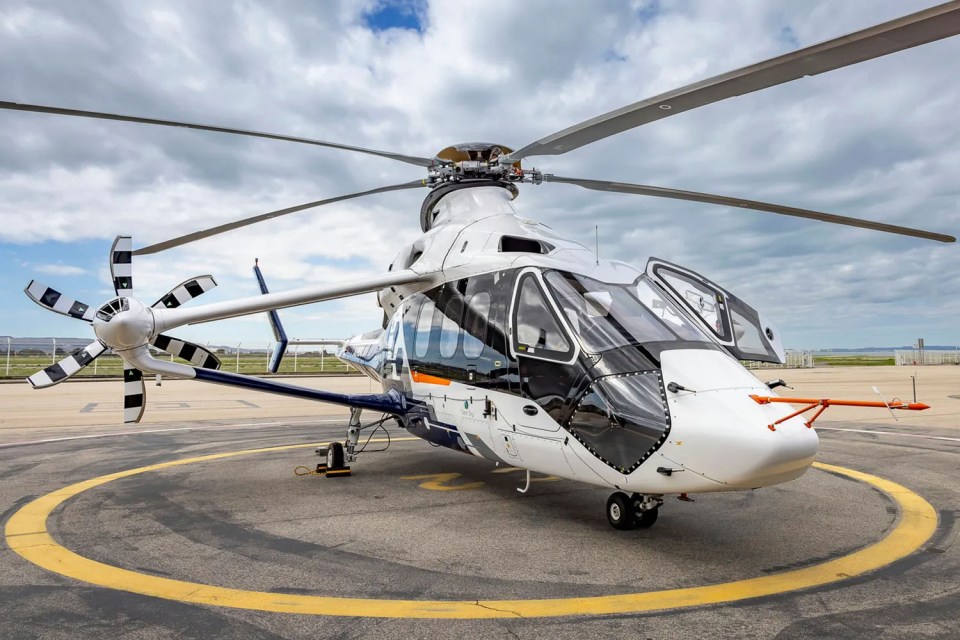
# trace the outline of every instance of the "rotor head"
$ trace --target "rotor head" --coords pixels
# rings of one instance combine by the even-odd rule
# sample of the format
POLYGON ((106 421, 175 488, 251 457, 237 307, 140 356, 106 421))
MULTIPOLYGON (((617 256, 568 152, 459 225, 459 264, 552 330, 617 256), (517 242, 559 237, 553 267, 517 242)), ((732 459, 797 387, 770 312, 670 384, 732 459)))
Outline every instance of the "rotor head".
POLYGON ((428 184, 435 186, 442 184, 464 180, 491 180, 517 182, 523 182, 524 172, 519 161, 504 161, 513 150, 505 145, 485 142, 472 142, 448 146, 441 151, 436 156, 440 162, 429 170, 428 184))

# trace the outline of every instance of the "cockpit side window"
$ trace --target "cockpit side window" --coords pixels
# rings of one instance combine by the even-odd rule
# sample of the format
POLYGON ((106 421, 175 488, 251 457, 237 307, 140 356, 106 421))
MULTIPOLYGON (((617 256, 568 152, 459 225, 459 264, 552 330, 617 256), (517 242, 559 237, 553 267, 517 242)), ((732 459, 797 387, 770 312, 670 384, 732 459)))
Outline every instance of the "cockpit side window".
POLYGON ((513 325, 513 337, 516 353, 548 359, 568 360, 574 350, 572 342, 566 334, 561 323, 550 306, 543 291, 532 272, 521 275, 515 306, 513 325))

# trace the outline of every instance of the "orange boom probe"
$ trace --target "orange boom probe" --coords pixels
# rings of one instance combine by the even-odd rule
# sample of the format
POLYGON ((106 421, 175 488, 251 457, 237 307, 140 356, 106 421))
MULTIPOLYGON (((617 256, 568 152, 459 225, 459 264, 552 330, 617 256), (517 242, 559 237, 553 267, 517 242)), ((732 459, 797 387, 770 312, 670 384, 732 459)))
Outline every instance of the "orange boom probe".
POLYGON ((767 427, 772 431, 776 431, 776 426, 792 418, 819 407, 817 411, 805 425, 810 429, 818 417, 830 406, 844 406, 881 408, 917 411, 929 409, 929 405, 922 403, 905 403, 896 399, 889 403, 874 401, 841 400, 831 399, 799 398, 758 396, 751 393, 750 397, 759 404, 781 403, 798 404, 803 404, 807 406, 785 417, 778 419, 767 427))

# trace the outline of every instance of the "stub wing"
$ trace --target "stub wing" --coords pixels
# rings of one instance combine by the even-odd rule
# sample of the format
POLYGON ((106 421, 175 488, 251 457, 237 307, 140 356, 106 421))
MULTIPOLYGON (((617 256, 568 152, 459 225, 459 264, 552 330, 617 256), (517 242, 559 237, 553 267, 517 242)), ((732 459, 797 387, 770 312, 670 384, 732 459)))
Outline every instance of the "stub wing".
POLYGON ((145 345, 139 348, 120 353, 126 363, 139 371, 167 376, 194 379, 217 384, 329 403, 354 408, 358 408, 398 415, 406 414, 407 404, 402 395, 394 391, 377 394, 344 394, 304 387, 251 376, 192 366, 153 358, 145 345))

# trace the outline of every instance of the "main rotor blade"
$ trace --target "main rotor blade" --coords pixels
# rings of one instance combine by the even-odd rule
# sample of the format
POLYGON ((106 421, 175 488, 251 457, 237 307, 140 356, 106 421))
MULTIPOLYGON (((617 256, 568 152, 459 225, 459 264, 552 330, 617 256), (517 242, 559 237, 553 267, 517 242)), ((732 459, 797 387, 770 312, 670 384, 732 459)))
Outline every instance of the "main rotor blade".
POLYGON ((797 208, 737 198, 644 185, 585 179, 570 178, 544 174, 542 179, 546 182, 551 182, 572 184, 594 190, 660 197, 736 207, 797 217, 915 237, 949 243, 956 242, 956 238, 952 236, 910 228, 797 208))
POLYGON ((953 1, 749 66, 688 85, 604 114, 543 138, 509 154, 505 159, 511 162, 530 156, 558 155, 635 127, 726 99, 784 83, 806 76, 819 74, 955 35, 960 34, 960 0, 953 1))
POLYGON ((430 167, 438 163, 438 159, 413 156, 300 137, 225 127, 117 114, 40 105, 0 101, 0 109, 53 114, 96 119, 111 120, 208 131, 308 144, 374 155, 423 167, 430 167))
POLYGON ((419 180, 405 183, 377 188, 365 191, 307 203, 251 217, 182 236, 145 247, 133 251, 133 255, 140 255, 151 254, 186 244, 228 231, 300 211, 363 196, 387 192, 416 188, 425 186, 424 180, 419 180))

